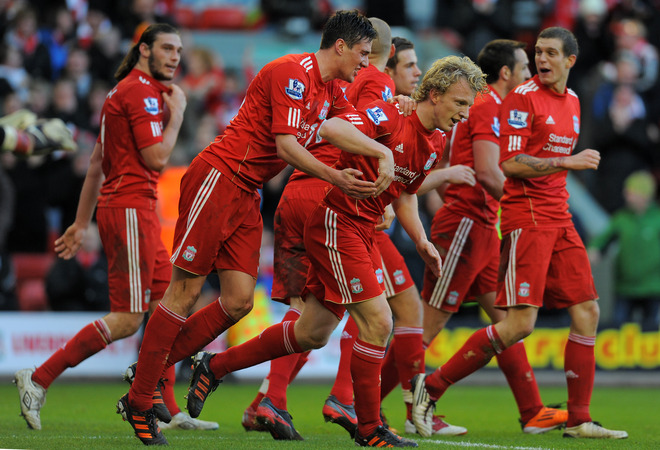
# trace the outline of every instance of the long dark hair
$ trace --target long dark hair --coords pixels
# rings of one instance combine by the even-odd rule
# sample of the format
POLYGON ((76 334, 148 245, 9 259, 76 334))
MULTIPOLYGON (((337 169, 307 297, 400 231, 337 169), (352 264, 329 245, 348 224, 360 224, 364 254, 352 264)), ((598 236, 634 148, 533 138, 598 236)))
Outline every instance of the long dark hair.
POLYGON ((137 63, 140 55, 139 48, 142 43, 147 44, 150 49, 160 33, 169 34, 179 34, 179 31, 171 25, 164 23, 157 23, 148 26, 142 34, 138 42, 132 46, 115 73, 114 78, 118 81, 120 81, 127 76, 137 63))

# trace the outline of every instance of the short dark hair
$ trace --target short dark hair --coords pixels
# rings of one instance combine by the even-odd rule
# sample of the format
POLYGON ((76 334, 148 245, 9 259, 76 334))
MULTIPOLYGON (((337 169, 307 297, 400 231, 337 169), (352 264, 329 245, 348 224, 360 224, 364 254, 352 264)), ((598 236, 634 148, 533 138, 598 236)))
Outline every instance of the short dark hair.
POLYGON ((142 43, 147 44, 151 49, 159 34, 179 34, 179 31, 171 25, 166 23, 156 23, 147 27, 140 37, 139 41, 133 45, 121 63, 114 76, 117 81, 120 81, 127 76, 137 63, 140 55, 139 48, 142 43))
POLYGON ((399 61, 398 56, 399 52, 405 50, 414 49, 414 44, 409 40, 405 38, 401 37, 392 37, 392 43, 395 47, 395 52, 393 56, 388 59, 386 66, 391 69, 395 69, 399 61))
POLYGON ((504 66, 509 67, 513 72, 516 63, 515 50, 525 48, 526 44, 523 42, 505 39, 497 39, 487 43, 478 54, 477 59, 477 63, 486 75, 486 83, 491 84, 498 81, 500 69, 504 66))
POLYGON ((577 57, 579 53, 579 48, 577 40, 573 33, 567 29, 560 27, 550 27, 550 28, 543 29, 537 38, 550 39, 555 38, 560 40, 562 43, 562 51, 565 56, 575 55, 577 57))
POLYGON ((365 38, 371 41, 376 38, 377 33, 368 18, 362 14, 357 10, 339 10, 328 19, 323 29, 320 47, 322 49, 331 48, 338 39, 343 39, 350 48, 365 38))

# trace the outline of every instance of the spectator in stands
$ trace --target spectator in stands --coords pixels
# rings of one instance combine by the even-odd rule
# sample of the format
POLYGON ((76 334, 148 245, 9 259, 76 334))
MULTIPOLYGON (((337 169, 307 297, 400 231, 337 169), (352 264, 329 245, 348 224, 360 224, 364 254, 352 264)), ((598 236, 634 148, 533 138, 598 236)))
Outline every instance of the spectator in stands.
POLYGON ((18 49, 6 43, 0 43, 0 78, 5 79, 9 85, 22 102, 27 102, 29 95, 29 87, 31 79, 24 67, 23 57, 18 49))
POLYGON ((53 79, 59 78, 60 74, 66 63, 69 49, 76 41, 76 25, 71 11, 63 5, 55 9, 50 22, 52 22, 49 27, 40 29, 39 34, 40 39, 48 49, 50 57, 53 79))
POLYGON ((5 37, 6 42, 20 51, 23 56, 26 71, 33 77, 37 78, 52 79, 52 71, 49 52, 47 47, 40 40, 37 30, 37 19, 35 11, 31 7, 26 7, 17 13, 8 32, 5 37))
POLYGON ((70 47, 62 75, 63 77, 72 80, 75 84, 75 91, 79 101, 84 103, 85 97, 87 97, 91 89, 93 78, 90 72, 90 57, 88 51, 80 47, 70 47))
POLYGON ((112 75, 119 66, 123 57, 121 45, 121 34, 118 28, 113 26, 100 31, 93 40, 89 48, 90 68, 90 72, 95 80, 103 80, 111 86, 114 82, 112 75))
POLYGON ((646 40, 647 30, 643 23, 639 20, 632 18, 626 18, 612 24, 612 27, 615 38, 616 53, 628 53, 634 56, 638 60, 640 68, 639 78, 635 81, 635 89, 639 92, 645 92, 654 87, 658 79, 659 67, 658 50, 646 40))
POLYGON ((48 111, 48 116, 57 117, 63 120, 68 124, 78 128, 85 127, 88 121, 88 114, 85 105, 81 104, 76 93, 75 81, 66 78, 62 78, 54 84, 53 89, 52 103, 48 111))
POLYGON ((644 331, 658 331, 660 303, 660 209, 656 202, 656 180, 649 171, 637 171, 627 177, 624 184, 625 206, 613 215, 606 229, 591 241, 588 248, 590 259, 594 264, 600 261, 602 252, 614 241, 618 241, 618 249, 615 260, 614 280, 616 293, 614 323, 617 327, 626 322, 637 321, 641 324, 644 331), (635 321, 634 310, 640 310, 641 314, 635 321))
POLYGON ((593 112, 591 116, 594 132, 592 138, 594 147, 599 149, 603 156, 603 160, 599 170, 593 174, 595 181, 592 192, 601 205, 611 213, 623 206, 622 187, 624 178, 634 171, 658 165, 659 158, 649 138, 647 112, 643 99, 632 87, 636 78, 637 66, 636 59, 620 55, 617 65, 618 78, 616 83, 604 83, 597 91, 594 98, 593 112))

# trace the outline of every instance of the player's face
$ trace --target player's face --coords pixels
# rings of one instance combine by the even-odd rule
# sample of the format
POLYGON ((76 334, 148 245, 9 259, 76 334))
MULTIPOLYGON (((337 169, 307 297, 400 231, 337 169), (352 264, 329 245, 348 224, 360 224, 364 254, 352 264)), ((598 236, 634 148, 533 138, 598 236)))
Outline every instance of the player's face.
POLYGON ((535 61, 540 81, 548 87, 560 93, 564 92, 570 69, 574 65, 576 57, 573 55, 568 56, 564 55, 562 48, 562 41, 557 38, 538 38, 535 48, 535 61))
POLYGON ((398 62, 394 70, 389 72, 395 84, 397 94, 406 95, 410 96, 416 88, 422 73, 417 64, 417 57, 414 49, 408 49, 398 52, 398 62))
POLYGON ((148 58, 148 66, 153 78, 160 81, 168 81, 173 79, 181 58, 182 44, 179 35, 173 34, 160 33, 152 45, 148 58))
POLYGON ((357 43, 351 48, 344 44, 345 46, 342 55, 339 79, 352 83, 360 69, 368 67, 369 63, 368 57, 371 52, 372 42, 365 38, 357 43))
POLYGON ((445 132, 449 131, 458 123, 468 118, 469 114, 469 108, 473 105, 476 94, 465 78, 460 78, 457 82, 450 86, 448 90, 443 95, 432 91, 431 95, 434 102, 434 111, 435 127, 440 129, 445 132))
POLYGON ((531 78, 531 73, 529 67, 529 61, 528 57, 526 53, 523 49, 519 48, 514 51, 515 61, 516 61, 512 72, 509 89, 510 90, 517 86, 523 82, 531 78))

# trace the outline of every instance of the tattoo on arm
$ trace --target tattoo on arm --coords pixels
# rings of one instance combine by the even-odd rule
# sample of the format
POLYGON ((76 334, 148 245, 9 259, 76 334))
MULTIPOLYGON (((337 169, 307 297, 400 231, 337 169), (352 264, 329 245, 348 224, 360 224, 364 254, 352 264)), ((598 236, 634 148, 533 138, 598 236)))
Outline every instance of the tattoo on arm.
POLYGON ((531 168, 537 172, 544 172, 548 170, 548 169, 561 168, 563 163, 564 157, 546 158, 538 158, 523 154, 519 154, 514 157, 514 161, 525 165, 531 168))

